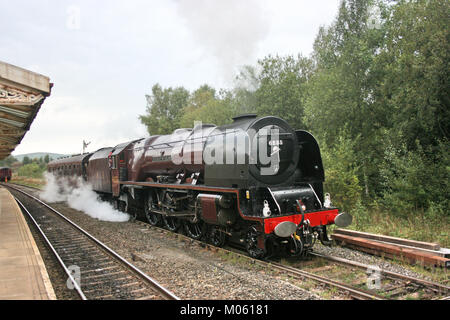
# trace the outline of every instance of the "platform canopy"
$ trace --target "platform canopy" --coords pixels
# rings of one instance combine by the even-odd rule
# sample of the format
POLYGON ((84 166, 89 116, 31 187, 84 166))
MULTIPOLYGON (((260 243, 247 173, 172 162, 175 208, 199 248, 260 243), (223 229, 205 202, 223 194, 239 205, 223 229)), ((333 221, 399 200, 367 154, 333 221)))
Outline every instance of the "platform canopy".
POLYGON ((28 131, 40 108, 45 99, 50 95, 52 84, 49 78, 40 74, 0 61, 0 160, 6 158, 22 140, 27 131, 28 131))

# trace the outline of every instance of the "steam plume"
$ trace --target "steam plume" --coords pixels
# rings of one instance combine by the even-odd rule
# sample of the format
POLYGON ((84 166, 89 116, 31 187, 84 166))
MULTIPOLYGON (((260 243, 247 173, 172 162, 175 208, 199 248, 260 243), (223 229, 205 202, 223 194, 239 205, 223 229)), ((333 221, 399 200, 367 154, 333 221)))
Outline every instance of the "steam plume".
POLYGON ((90 185, 86 183, 80 178, 78 180, 76 184, 70 184, 68 180, 63 178, 56 179, 54 175, 46 172, 45 176, 47 183, 44 191, 40 193, 40 198, 49 202, 60 202, 65 201, 72 208, 83 212, 92 217, 103 221, 118 222, 128 221, 130 217, 128 214, 115 210, 110 203, 101 201, 90 185))
POLYGON ((224 75, 225 80, 229 81, 235 74, 237 68, 254 60, 258 49, 258 45, 267 35, 269 31, 269 23, 262 8, 262 2, 259 0, 233 0, 221 1, 199 0, 179 0, 177 8, 178 15, 182 18, 194 37, 207 51, 218 59, 224 75))

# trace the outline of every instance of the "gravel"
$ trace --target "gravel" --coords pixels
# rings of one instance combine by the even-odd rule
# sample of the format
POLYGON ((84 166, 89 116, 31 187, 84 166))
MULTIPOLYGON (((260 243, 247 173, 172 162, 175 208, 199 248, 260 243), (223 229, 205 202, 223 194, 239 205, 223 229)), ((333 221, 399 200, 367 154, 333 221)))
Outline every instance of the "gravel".
MULTIPOLYGON (((167 234, 161 230, 133 222, 107 222, 92 218, 81 212, 68 207, 65 203, 55 203, 50 204, 92 235, 100 240, 182 299, 259 300, 302 300, 319 299, 318 295, 294 285, 282 277, 275 277, 269 272, 250 264, 241 262, 231 261, 221 257, 216 253, 190 240, 179 241, 177 234, 167 234)), ((65 294, 60 296, 65 299, 65 294)))
POLYGON ((27 222, 30 228, 31 233, 41 254, 43 260, 57 299, 60 300, 78 300, 80 299, 75 290, 69 290, 67 286, 67 275, 62 268, 52 252, 50 250, 38 231, 37 229, 27 215, 24 215, 27 222))

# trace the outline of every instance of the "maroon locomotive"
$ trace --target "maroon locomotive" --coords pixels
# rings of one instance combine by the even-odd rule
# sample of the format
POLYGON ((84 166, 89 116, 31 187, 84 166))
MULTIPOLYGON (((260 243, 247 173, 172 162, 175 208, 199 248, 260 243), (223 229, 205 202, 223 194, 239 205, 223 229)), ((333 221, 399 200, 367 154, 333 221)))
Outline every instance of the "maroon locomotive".
POLYGON ((10 168, 8 167, 0 167, 0 181, 5 182, 10 181, 12 176, 12 172, 10 168))
POLYGON ((102 198, 113 202, 116 207, 133 215, 145 217, 151 225, 163 225, 172 232, 182 228, 191 237, 197 239, 207 239, 215 245, 222 246, 227 241, 243 245, 252 257, 260 258, 272 252, 285 251, 292 255, 299 255, 311 250, 316 239, 328 244, 327 225, 348 226, 352 217, 324 203, 323 185, 324 173, 319 147, 315 139, 310 133, 300 130, 295 131, 283 120, 277 117, 267 117, 257 118, 255 114, 235 117, 232 124, 221 126, 198 124, 192 129, 178 129, 169 135, 160 135, 121 144, 115 147, 103 148, 95 152, 53 161, 48 166, 49 171, 62 176, 79 176, 85 179, 102 198))

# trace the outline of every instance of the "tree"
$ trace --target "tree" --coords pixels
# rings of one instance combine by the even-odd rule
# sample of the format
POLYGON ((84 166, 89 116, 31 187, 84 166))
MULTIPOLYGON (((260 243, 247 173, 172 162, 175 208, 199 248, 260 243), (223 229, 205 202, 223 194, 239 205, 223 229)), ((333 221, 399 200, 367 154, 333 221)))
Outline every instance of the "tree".
POLYGON ((450 2, 442 0, 432 1, 420 0, 391 2, 386 1, 351 0, 342 1, 338 16, 329 28, 321 28, 314 44, 314 74, 308 82, 305 103, 306 123, 316 136, 333 151, 341 142, 342 127, 353 142, 354 160, 358 178, 368 199, 377 197, 401 204, 403 210, 414 208, 426 209, 435 202, 428 197, 432 195, 439 205, 447 202, 439 195, 448 195, 448 185, 441 183, 429 183, 436 174, 443 180, 449 172, 445 164, 448 154, 442 146, 448 147, 448 132, 450 123, 448 62, 450 57, 448 16, 450 2), (377 28, 370 27, 370 12, 373 7, 378 8, 377 28))
POLYGON ((183 111, 183 116, 181 117, 180 124, 183 127, 192 127, 195 121, 200 121, 204 123, 209 123, 217 125, 222 125, 230 122, 233 115, 233 111, 229 103, 229 94, 225 91, 221 91, 218 96, 215 90, 207 85, 203 85, 192 94, 188 104, 183 111))
POLYGON ((244 114, 257 113, 257 104, 256 91, 260 86, 259 71, 259 65, 256 66, 246 65, 240 69, 239 73, 236 77, 234 87, 232 90, 226 92, 226 96, 229 103, 230 107, 233 111, 233 115, 240 115, 244 114))
POLYGON ((381 3, 370 0, 351 0, 342 1, 338 15, 334 23, 328 28, 321 28, 314 44, 314 61, 315 71, 309 82, 305 99, 305 121, 307 125, 320 139, 333 148, 339 141, 339 135, 343 128, 348 132, 350 139, 354 140, 355 163, 357 164, 359 181, 363 184, 366 196, 377 193, 379 182, 377 163, 381 160, 382 146, 380 128, 384 126, 385 109, 377 104, 376 90, 380 75, 374 67, 377 53, 383 45, 385 26, 382 22, 383 17, 387 16, 386 9, 381 3), (374 7, 381 13, 377 27, 373 29, 368 22, 374 7))
MULTIPOLYGON (((450 27, 448 21, 448 15, 450 11, 450 2, 445 0, 427 1, 423 0, 401 1, 394 8, 391 18, 388 22, 385 45, 377 59, 384 76, 380 89, 381 102, 391 110, 393 129, 392 136, 400 137, 405 142, 408 150, 417 150, 417 140, 425 150, 430 144, 435 146, 444 139, 448 140, 450 128, 450 83, 448 63, 450 59, 450 27)), ((398 147, 404 142, 399 140, 398 147)))
POLYGON ((339 135, 338 142, 331 148, 322 143, 322 156, 324 164, 326 180, 324 186, 324 191, 331 194, 334 205, 338 206, 343 210, 351 210, 355 204, 361 201, 361 188, 357 174, 358 170, 357 165, 354 161, 354 143, 356 142, 349 139, 346 132, 342 131, 339 135))
POLYGON ((259 61, 258 62, 261 68, 261 72, 259 76, 259 81, 260 85, 255 93, 256 99, 256 111, 260 116, 267 115, 274 115, 282 117, 291 125, 295 128, 305 128, 303 103, 305 92, 305 85, 312 72, 312 61, 299 55, 298 57, 289 56, 283 57, 276 56, 276 57, 269 56, 259 61))
POLYGON ((36 178, 42 178, 45 167, 41 167, 36 163, 35 162, 24 165, 18 169, 18 175, 21 176, 36 178))
POLYGON ((25 156, 22 161, 22 164, 25 165, 30 164, 32 162, 28 156, 25 156))
POLYGON ((189 91, 183 88, 183 87, 163 89, 159 84, 155 84, 152 88, 152 94, 146 96, 147 102, 146 114, 139 116, 140 121, 147 126, 148 132, 152 135, 163 134, 167 134, 172 132, 179 127, 179 121, 182 115, 181 111, 187 105, 189 96, 189 91))

